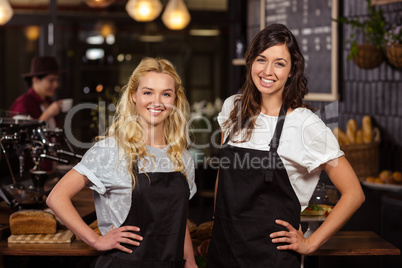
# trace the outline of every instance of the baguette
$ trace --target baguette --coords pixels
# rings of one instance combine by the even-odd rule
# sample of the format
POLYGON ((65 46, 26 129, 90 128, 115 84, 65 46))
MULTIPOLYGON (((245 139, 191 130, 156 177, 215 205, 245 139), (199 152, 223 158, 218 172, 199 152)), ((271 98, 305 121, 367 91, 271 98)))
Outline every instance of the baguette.
POLYGON ((57 223, 54 215, 50 213, 40 210, 21 210, 23 211, 18 211, 11 214, 9 219, 10 227, 10 231, 12 235, 38 234, 55 234, 57 229, 57 223))
POLYGON ((337 139, 340 145, 349 145, 350 143, 350 141, 347 136, 342 130, 337 127, 335 129, 334 127, 333 133, 337 139))
POLYGON ((356 143, 356 139, 357 125, 356 121, 353 119, 349 119, 347 123, 346 134, 348 138, 351 143, 356 143))
POLYGON ((367 115, 363 117, 362 121, 362 125, 363 141, 365 143, 371 143, 373 138, 373 133, 372 124, 370 116, 367 116, 367 115))
POLYGON ((363 144, 363 133, 361 129, 357 131, 356 134, 356 138, 355 143, 358 144, 363 144))

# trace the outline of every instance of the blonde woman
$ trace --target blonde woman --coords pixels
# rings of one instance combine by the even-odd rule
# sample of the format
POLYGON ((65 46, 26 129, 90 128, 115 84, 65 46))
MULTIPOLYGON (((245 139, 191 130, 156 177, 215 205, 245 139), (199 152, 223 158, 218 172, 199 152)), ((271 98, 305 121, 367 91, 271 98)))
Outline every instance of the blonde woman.
POLYGON ((194 182, 194 164, 187 149, 187 125, 189 106, 179 77, 174 67, 169 61, 162 59, 144 58, 133 72, 117 106, 114 122, 96 144, 86 152, 82 160, 58 182, 47 199, 47 204, 65 224, 72 231, 84 242, 103 253, 97 260, 96 267, 129 267, 196 267, 190 235, 186 225, 188 201, 196 192, 196 186, 194 182), (81 219, 70 199, 85 186, 93 189, 98 225, 103 236, 99 236, 81 219))

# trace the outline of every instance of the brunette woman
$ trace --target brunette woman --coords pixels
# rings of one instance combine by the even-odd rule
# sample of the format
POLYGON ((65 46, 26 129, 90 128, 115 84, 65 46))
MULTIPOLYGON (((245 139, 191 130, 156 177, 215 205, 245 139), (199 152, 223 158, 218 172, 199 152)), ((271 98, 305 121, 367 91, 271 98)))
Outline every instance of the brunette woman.
POLYGON ((300 267, 301 255, 314 252, 341 228, 364 201, 364 195, 357 177, 346 159, 330 129, 303 103, 303 98, 308 92, 306 79, 304 75, 305 62, 294 35, 282 24, 274 24, 267 27, 257 34, 245 55, 247 72, 246 80, 241 93, 230 97, 225 101, 218 119, 222 132, 221 164, 216 185, 216 200, 213 232, 208 251, 208 267, 224 268, 251 267, 300 267), (300 228, 300 212, 307 206, 323 169, 342 195, 339 201, 322 225, 310 237, 305 238, 300 228))

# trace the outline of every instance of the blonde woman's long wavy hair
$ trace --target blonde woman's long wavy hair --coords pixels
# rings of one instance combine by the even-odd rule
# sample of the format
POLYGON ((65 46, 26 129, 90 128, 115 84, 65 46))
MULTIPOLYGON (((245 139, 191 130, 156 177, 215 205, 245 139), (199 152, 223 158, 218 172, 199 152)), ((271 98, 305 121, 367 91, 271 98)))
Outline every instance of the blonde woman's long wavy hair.
POLYGON ((174 102, 174 106, 170 114, 164 121, 164 136, 168 145, 167 153, 174 164, 175 170, 186 174, 185 167, 181 157, 184 149, 188 147, 189 142, 188 129, 189 109, 189 104, 185 95, 181 80, 172 63, 165 59, 153 58, 144 58, 133 72, 128 83, 125 87, 117 106, 112 125, 108 129, 104 135, 98 138, 103 139, 109 137, 114 137, 119 147, 119 150, 123 150, 125 156, 128 161, 128 170, 133 181, 133 189, 136 184, 136 163, 138 159, 144 160, 144 156, 148 155, 146 151, 146 141, 144 141, 144 132, 139 120, 136 104, 132 99, 132 95, 136 93, 141 79, 149 72, 155 72, 170 75, 173 79, 175 83, 175 91, 176 97, 174 102))

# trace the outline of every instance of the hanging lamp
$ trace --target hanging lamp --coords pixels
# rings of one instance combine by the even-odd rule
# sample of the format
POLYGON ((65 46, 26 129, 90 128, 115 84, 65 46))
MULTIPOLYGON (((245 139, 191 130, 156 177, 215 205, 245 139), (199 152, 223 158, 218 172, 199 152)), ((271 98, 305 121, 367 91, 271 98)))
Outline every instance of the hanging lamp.
POLYGON ((13 10, 8 0, 0 0, 0 25, 4 25, 5 24, 10 20, 13 15, 13 10))
POLYGON ((25 34, 26 38, 30 41, 35 41, 39 38, 40 34, 40 27, 36 25, 30 25, 25 28, 25 34))
POLYGON ((114 0, 83 0, 89 7, 94 8, 104 8, 108 6, 114 2, 114 0))
POLYGON ((99 20, 95 25, 95 29, 105 38, 110 35, 115 35, 116 31, 116 27, 113 21, 109 20, 99 20))
POLYGON ((167 27, 172 30, 180 30, 185 28, 189 23, 191 19, 190 15, 186 6, 183 0, 170 0, 167 5, 163 14, 162 15, 162 20, 163 22, 166 26, 167 27))
POLYGON ((161 0, 129 0, 126 5, 126 10, 130 17, 137 21, 144 22, 152 21, 156 19, 158 17, 162 10, 162 5, 160 1, 161 0))

